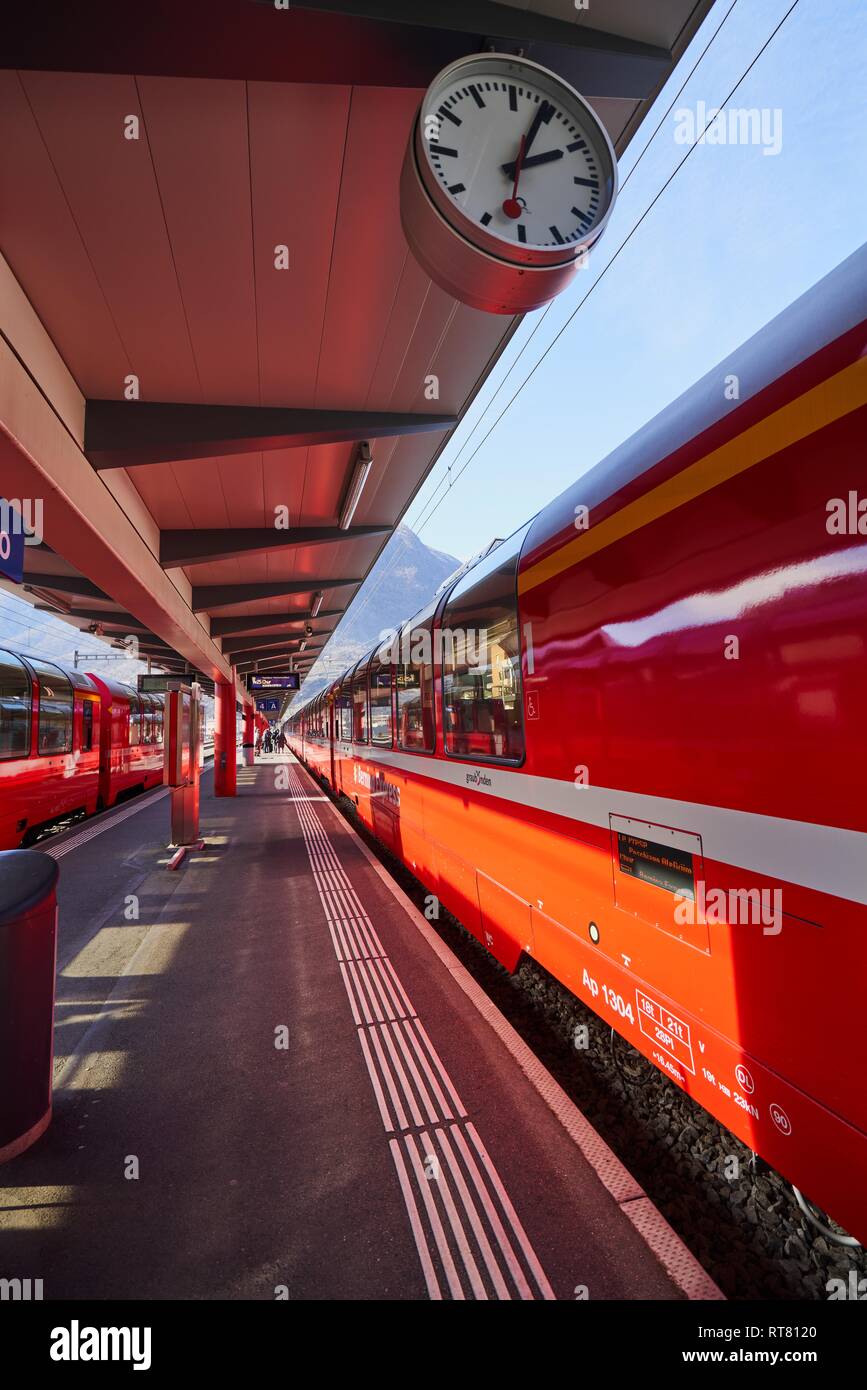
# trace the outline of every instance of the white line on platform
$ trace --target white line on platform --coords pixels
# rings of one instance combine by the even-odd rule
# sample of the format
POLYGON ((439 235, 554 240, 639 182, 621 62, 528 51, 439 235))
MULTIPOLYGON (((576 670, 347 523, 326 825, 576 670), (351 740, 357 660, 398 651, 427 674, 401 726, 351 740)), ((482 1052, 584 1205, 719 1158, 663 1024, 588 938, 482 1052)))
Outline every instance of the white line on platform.
POLYGON ((456 1089, 381 944, 335 848, 293 769, 290 773, 290 799, 296 811, 383 1125, 391 1137, 389 1143, 430 1298, 442 1298, 442 1288, 429 1241, 432 1236, 440 1269, 453 1299, 513 1298, 510 1284, 519 1298, 552 1300, 555 1296, 500 1177, 470 1122, 456 1089), (474 1187, 490 1226, 486 1231, 471 1193, 474 1187), (458 1148, 452 1149, 441 1137, 448 1126, 458 1148), (487 1285, 479 1267, 488 1271, 487 1285), (444 1152, 440 1156, 433 1135, 444 1152))
POLYGON ((143 794, 141 799, 123 807, 116 807, 102 813, 99 819, 55 846, 48 844, 35 846, 40 851, 57 860, 80 846, 119 824, 168 795, 170 788, 163 787, 156 791, 143 794))

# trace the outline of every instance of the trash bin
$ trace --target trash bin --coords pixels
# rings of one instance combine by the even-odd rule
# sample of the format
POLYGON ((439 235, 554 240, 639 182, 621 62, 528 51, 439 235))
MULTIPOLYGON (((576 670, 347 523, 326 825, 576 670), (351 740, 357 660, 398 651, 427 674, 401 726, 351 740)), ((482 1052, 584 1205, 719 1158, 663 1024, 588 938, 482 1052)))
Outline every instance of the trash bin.
POLYGON ((252 743, 244 743, 242 746, 242 764, 247 767, 255 766, 255 745, 252 743))
POLYGON ((22 1152, 44 1132, 51 1119, 57 908, 55 895, 59 869, 52 856, 33 850, 0 851, 0 1163, 22 1152))

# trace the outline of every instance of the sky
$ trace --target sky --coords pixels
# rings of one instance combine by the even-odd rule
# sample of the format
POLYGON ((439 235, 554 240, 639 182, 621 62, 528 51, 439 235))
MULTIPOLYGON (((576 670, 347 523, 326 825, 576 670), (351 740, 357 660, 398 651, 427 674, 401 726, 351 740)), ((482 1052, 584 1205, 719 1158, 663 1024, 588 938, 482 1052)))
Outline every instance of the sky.
POLYGON ((867 4, 862 0, 762 0, 718 0, 620 161, 620 193, 609 225, 588 266, 550 307, 528 315, 404 519, 428 545, 466 559, 496 537, 510 534, 867 240, 867 151, 863 118, 867 50, 867 4), (762 145, 678 144, 676 112, 704 101, 708 107, 767 108, 770 137, 779 120, 780 152, 764 154, 762 145), (494 421, 517 390, 518 395, 495 426, 494 421), (552 343, 552 347, 525 385, 525 379, 552 343))
POLYGON ((27 599, 0 588, 0 641, 15 651, 52 660, 67 668, 75 667, 78 652, 78 669, 125 682, 134 682, 137 674, 148 669, 145 662, 132 659, 110 644, 82 631, 49 613, 38 610, 27 599))

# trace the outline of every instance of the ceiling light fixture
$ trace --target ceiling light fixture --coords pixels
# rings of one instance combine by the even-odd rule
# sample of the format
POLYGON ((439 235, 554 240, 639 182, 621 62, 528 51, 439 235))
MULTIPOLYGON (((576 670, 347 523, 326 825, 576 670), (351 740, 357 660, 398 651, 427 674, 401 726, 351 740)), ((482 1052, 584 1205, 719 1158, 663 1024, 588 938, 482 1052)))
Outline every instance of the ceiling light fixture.
POLYGON ((368 441, 359 443, 352 473, 340 511, 338 525, 341 530, 347 530, 351 523, 373 462, 368 441))
POLYGON ((311 617, 315 618, 318 614, 321 608, 324 596, 323 591, 317 591, 314 595, 311 610, 311 617))

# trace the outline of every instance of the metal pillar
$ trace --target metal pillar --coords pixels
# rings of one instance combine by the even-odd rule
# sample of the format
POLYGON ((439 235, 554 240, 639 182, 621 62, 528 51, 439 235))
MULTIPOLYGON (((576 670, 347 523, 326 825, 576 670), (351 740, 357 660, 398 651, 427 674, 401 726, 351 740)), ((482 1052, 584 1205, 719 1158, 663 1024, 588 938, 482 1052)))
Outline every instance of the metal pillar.
POLYGON ((215 686, 216 719, 215 729, 214 791, 216 796, 234 796, 236 792, 236 707, 234 686, 219 681, 215 686))

